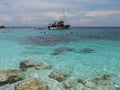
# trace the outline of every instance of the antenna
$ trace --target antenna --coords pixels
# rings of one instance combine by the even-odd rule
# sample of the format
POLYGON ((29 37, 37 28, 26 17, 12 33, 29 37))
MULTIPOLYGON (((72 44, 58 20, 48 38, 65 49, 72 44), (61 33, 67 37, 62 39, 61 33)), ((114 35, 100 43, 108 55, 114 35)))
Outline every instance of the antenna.
POLYGON ((63 9, 63 21, 65 21, 65 11, 63 9))

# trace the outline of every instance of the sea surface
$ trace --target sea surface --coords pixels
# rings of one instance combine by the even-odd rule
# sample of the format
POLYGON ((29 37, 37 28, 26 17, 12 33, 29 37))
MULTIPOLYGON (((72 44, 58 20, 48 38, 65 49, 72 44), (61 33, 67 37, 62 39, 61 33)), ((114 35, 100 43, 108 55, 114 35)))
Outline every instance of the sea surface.
MULTIPOLYGON (((45 62, 52 65, 52 69, 39 72, 35 72, 30 75, 32 77, 39 77, 43 79, 49 86, 50 90, 63 90, 61 85, 58 84, 58 82, 50 82, 47 76, 52 70, 65 70, 70 72, 70 74, 69 78, 74 79, 80 78, 84 79, 93 77, 99 75, 106 74, 110 75, 113 82, 120 86, 120 28, 115 27, 97 28, 86 28, 81 28, 77 27, 75 28, 71 28, 68 30, 53 30, 43 29, 45 30, 34 28, 12 28, 0 29, 0 70, 13 69, 19 69, 19 65, 21 61, 26 60, 36 60, 40 61, 45 62)), ((11 85, 0 86, 0 90, 12 90, 13 86, 11 85)))

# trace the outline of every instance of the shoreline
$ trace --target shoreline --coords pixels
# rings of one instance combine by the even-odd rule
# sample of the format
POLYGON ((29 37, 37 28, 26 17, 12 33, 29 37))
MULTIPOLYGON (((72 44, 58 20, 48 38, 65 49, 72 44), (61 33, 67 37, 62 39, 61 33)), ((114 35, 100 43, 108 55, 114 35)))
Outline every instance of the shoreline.
POLYGON ((20 62, 20 69, 12 70, 0 70, 0 76, 3 75, 5 76, 1 78, 3 79, 0 79, 0 89, 1 87, 4 88, 6 90, 6 85, 10 87, 15 88, 12 90, 21 90, 21 88, 25 90, 26 90, 32 87, 33 88, 37 87, 38 88, 42 88, 39 90, 55 90, 56 86, 55 88, 51 87, 50 81, 53 85, 56 83, 57 83, 57 85, 61 86, 61 89, 59 90, 69 90, 73 89, 77 90, 81 89, 82 90, 87 89, 91 90, 95 89, 108 90, 119 90, 120 88, 120 86, 116 83, 111 80, 112 77, 109 75, 108 74, 98 75, 94 77, 89 77, 85 79, 77 78, 79 79, 70 79, 70 73, 68 71, 60 70, 50 70, 52 68, 52 66, 44 62, 31 60, 27 60, 20 62), (39 76, 40 74, 41 73, 45 71, 45 72, 47 71, 50 73, 44 73, 45 74, 46 74, 44 79, 39 76), (23 88, 27 85, 31 85, 31 87, 29 87, 23 88), (34 83, 38 82, 41 84, 36 84, 34 83), (8 85, 8 83, 12 83, 10 84, 8 85), (9 75, 7 74, 8 72, 9 74, 9 75), (33 76, 30 75, 34 74, 33 75, 33 76), (34 75, 35 74, 37 75, 34 75), (52 81, 54 82, 51 82, 52 81))

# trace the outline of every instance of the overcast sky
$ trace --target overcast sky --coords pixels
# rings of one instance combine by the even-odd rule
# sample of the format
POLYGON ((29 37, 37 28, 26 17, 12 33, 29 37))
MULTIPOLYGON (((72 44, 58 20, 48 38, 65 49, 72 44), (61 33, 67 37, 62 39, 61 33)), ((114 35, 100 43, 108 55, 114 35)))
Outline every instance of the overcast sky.
POLYGON ((6 26, 47 26, 48 24, 49 23, 55 20, 59 20, 59 19, 63 18, 63 11, 65 14, 65 21, 73 26, 120 26, 120 0, 0 0, 0 24, 4 24, 6 26))

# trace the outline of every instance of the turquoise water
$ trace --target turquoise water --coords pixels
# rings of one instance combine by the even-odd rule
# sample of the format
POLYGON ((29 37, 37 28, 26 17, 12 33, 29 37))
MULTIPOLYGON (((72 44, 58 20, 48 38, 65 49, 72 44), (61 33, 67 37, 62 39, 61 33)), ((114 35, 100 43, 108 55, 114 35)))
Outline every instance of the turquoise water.
MULTIPOLYGON (((0 68, 1 70, 10 69, 18 69, 20 61, 31 59, 29 60, 39 60, 45 62, 52 65, 53 66, 51 70, 41 72, 41 73, 37 72, 33 73, 30 77, 40 77, 44 79, 49 85, 50 87, 52 84, 56 87, 52 88, 51 86, 51 90, 64 90, 56 83, 51 83, 49 80, 48 82, 47 76, 49 72, 55 69, 62 70, 68 70, 71 74, 70 73, 70 78, 74 79, 79 78, 83 78, 83 79, 96 76, 97 75, 103 74, 107 74, 111 75, 113 81, 119 85, 120 85, 120 28, 72 28, 69 30, 57 30, 59 31, 51 30, 41 30, 32 28, 30 29, 17 29, 8 28, 4 29, 0 29, 0 68), (68 48, 72 50, 64 51, 64 50, 56 54, 55 53, 61 48, 68 48), (84 51, 85 48, 90 49, 90 51, 84 51)), ((5 89, 0 89, 2 90, 6 90, 5 89)))

